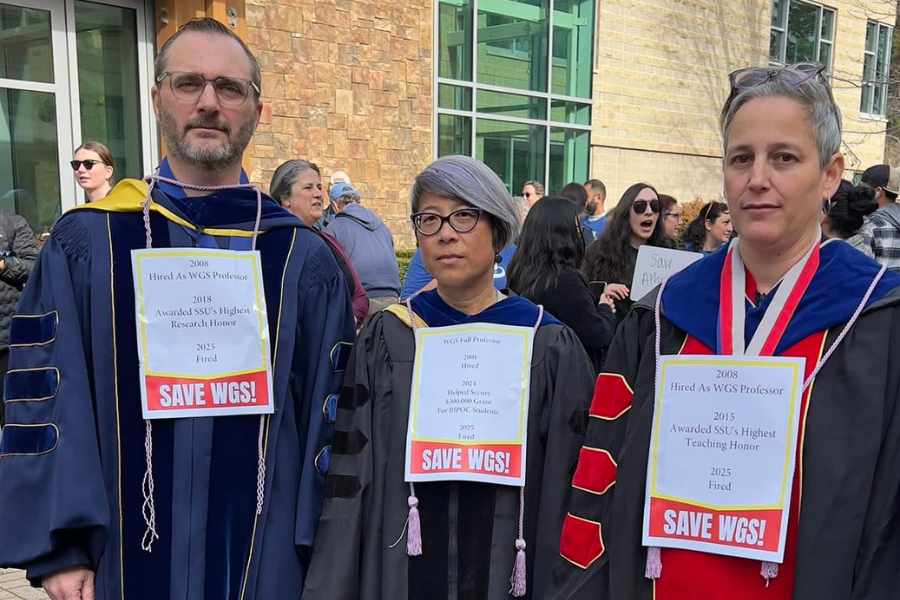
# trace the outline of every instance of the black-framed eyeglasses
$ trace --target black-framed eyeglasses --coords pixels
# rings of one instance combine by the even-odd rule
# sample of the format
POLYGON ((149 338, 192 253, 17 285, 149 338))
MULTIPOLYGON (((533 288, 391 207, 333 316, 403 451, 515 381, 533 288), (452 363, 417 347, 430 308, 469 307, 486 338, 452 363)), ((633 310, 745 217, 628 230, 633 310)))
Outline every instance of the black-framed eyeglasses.
POLYGON ((429 236, 437 234, 441 229, 445 222, 450 224, 451 228, 458 233, 467 233, 473 230, 477 225, 483 210, 478 208, 465 208, 454 211, 445 217, 436 213, 422 212, 413 214, 411 217, 412 222, 416 230, 422 235, 429 236))
POLYGON ((212 85, 218 99, 222 104, 235 106, 243 103, 247 98, 251 89, 259 96, 261 92, 260 89, 254 82, 234 77, 220 77, 213 79, 207 79, 198 73, 177 71, 173 72, 166 72, 161 74, 156 80, 157 84, 168 78, 170 83, 170 88, 173 95, 177 99, 190 102, 196 102, 202 94, 207 84, 212 85))
POLYGON ((649 201, 645 200, 638 200, 633 203, 632 208, 635 214, 642 214, 647 211, 648 203, 652 213, 656 214, 660 213, 661 209, 661 204, 659 200, 653 200, 649 201))
POLYGON ((737 70, 729 74, 729 80, 732 91, 741 92, 775 80, 780 80, 796 86, 802 85, 818 77, 827 68, 824 64, 813 62, 801 62, 779 68, 746 68, 737 70))
POLYGON ((676 219, 677 220, 682 218, 682 213, 670 212, 666 212, 665 215, 667 217, 672 217, 676 219))
POLYGON ((76 171, 83 165, 86 170, 90 171, 97 164, 106 165, 101 161, 88 159, 80 161, 78 160, 73 160, 69 163, 74 171, 76 171))

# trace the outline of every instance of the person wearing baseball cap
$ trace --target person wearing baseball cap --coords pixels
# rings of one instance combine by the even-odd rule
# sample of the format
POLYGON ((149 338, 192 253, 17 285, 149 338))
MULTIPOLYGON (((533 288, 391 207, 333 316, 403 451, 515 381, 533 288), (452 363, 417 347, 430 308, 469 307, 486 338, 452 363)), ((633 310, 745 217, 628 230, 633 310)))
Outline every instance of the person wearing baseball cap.
POLYGON ((335 217, 325 230, 325 233, 334 237, 343 245, 357 273, 369 299, 369 316, 393 304, 397 303, 400 295, 401 285, 391 231, 375 213, 360 205, 361 193, 349 183, 339 183, 330 187, 329 194, 330 202, 336 213, 335 217))
POLYGON ((870 167, 863 174, 861 180, 862 185, 874 190, 879 207, 859 232, 871 248, 876 260, 896 272, 900 272, 900 206, 896 202, 900 188, 900 171, 889 165, 883 164, 870 167))

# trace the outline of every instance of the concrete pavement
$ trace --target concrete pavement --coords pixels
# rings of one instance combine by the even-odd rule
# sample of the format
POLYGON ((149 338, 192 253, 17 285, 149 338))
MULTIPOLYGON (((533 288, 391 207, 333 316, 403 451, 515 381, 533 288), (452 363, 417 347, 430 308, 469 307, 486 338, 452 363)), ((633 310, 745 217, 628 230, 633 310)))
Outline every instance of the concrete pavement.
POLYGON ((48 596, 40 589, 32 588, 25 578, 23 572, 9 569, 0 569, 0 600, 48 600, 48 596))

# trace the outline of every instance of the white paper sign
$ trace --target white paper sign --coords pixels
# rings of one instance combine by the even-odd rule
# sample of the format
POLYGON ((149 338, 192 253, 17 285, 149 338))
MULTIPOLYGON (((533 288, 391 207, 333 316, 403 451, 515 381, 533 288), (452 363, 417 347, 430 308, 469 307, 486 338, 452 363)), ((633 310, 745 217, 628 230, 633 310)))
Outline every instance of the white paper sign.
POLYGON ((805 360, 801 358, 706 356, 663 356, 659 374, 648 468, 643 536, 643 545, 680 548, 780 563, 783 559, 799 428, 805 360))
POLYGON ((274 413, 268 326, 258 252, 241 252, 213 249, 175 249, 132 250, 143 413, 145 419, 260 414, 274 413))
POLYGON ((647 246, 643 245, 639 248, 630 295, 631 300, 638 301, 669 277, 682 270, 704 257, 699 253, 647 246))
POLYGON ((525 475, 531 356, 535 329, 492 324, 474 324, 435 328, 416 329, 416 346, 407 437, 405 475, 407 481, 467 480, 524 487, 525 475))

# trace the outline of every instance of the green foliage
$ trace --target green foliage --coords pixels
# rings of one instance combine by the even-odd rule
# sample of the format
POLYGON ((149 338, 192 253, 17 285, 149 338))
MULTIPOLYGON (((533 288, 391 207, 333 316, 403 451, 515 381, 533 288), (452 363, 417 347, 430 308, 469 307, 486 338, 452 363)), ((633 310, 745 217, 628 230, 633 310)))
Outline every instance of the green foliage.
POLYGON ((396 250, 395 253, 400 273, 400 278, 401 282, 405 281, 408 268, 413 256, 415 252, 415 248, 411 250, 396 250))

